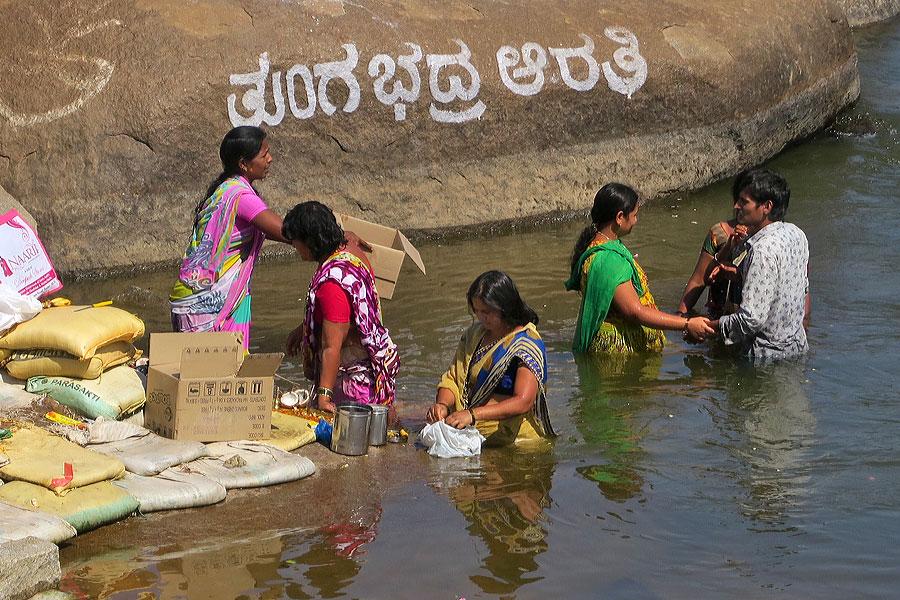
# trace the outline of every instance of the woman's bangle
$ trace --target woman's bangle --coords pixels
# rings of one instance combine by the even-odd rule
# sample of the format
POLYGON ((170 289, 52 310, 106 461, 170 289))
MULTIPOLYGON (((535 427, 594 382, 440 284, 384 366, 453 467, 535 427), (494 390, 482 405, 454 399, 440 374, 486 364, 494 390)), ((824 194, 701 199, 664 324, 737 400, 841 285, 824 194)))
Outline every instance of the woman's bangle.
POLYGON ((688 332, 688 327, 690 319, 686 317, 685 320, 682 330, 683 334, 687 334, 688 332))
POLYGON ((470 413, 471 417, 472 420, 471 425, 475 425, 476 421, 476 416, 475 418, 474 410, 471 408, 469 408, 468 411, 470 413))
POLYGON ((445 408, 447 410, 447 414, 451 413, 450 412, 450 408, 447 404, 440 402, 435 402, 435 405, 445 408))
POLYGON ((317 395, 322 396, 324 395, 328 398, 333 398, 333 392, 331 389, 324 387, 319 387, 317 390, 317 395))

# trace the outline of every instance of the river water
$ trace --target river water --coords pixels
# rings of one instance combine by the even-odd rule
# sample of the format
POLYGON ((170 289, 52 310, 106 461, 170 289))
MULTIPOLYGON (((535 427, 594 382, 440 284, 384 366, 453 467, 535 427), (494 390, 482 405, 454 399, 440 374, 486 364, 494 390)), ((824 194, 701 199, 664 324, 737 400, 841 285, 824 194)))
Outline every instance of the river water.
MULTIPOLYGON (((268 521, 264 511, 243 530, 239 523, 211 549, 198 539, 133 548, 125 538, 112 543, 98 531, 81 536, 60 550, 65 587, 89 597, 118 598, 709 598, 895 598, 900 577, 900 474, 897 358, 900 354, 898 250, 900 151, 900 21, 858 32, 862 98, 828 129, 782 153, 768 165, 784 174, 794 191, 787 219, 804 228, 810 240, 812 311, 809 357, 803 361, 756 369, 683 343, 675 333, 662 355, 618 362, 576 361, 569 351, 579 299, 563 289, 570 249, 585 219, 567 219, 418 245, 428 269, 427 277, 405 264, 394 300, 384 302, 385 319, 403 355, 397 407, 408 429, 416 432, 462 329, 471 322, 463 299, 470 281, 485 269, 498 268, 510 273, 541 318, 540 328, 548 347, 551 413, 559 438, 540 448, 488 450, 476 461, 439 461, 412 444, 388 450, 405 453, 403 475, 381 478, 347 521, 333 527, 302 528, 287 515, 268 521)), ((627 244, 647 271, 655 297, 663 310, 674 310, 708 226, 730 215, 729 183, 723 182, 702 191, 646 206, 627 244)), ((294 256, 263 262, 255 271, 253 348, 258 351, 279 351, 287 332, 299 322, 311 269, 294 256)), ((95 301, 112 297, 144 318, 151 332, 169 329, 165 300, 173 272, 70 285, 72 299, 95 301)), ((256 495, 257 507, 266 505, 266 493, 282 495, 303 486, 303 481, 256 495)), ((300 380, 300 365, 286 361, 279 374, 300 380)))

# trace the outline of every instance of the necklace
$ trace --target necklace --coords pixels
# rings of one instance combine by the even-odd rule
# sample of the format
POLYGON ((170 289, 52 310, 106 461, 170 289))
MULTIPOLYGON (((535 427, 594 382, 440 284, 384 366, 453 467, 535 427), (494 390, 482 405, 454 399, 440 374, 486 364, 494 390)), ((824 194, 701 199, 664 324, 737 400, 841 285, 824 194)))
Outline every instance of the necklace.
POLYGON ((489 342, 486 341, 487 336, 487 332, 483 335, 478 347, 476 354, 480 353, 482 357, 486 352, 493 348, 498 342, 510 334, 516 328, 513 328, 508 331, 500 334, 497 338, 489 342))
POLYGON ((480 361, 502 338, 502 337, 489 343, 485 344, 483 338, 482 340, 473 356, 473 363, 480 361))
POLYGON ((609 242, 615 241, 601 231, 598 230, 599 235, 601 235, 609 242))

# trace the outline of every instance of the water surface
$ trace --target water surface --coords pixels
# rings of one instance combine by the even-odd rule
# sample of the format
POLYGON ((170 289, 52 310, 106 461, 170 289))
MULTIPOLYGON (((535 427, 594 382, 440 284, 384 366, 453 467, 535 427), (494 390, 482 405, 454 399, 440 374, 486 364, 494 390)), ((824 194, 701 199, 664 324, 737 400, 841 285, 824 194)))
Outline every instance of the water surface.
MULTIPOLYGON (((900 212, 896 194, 900 171, 900 21, 858 34, 863 97, 827 130, 785 151, 769 164, 786 176, 794 192, 787 218, 805 230, 810 240, 812 312, 808 358, 757 369, 682 343, 677 333, 662 355, 614 362, 574 358, 569 350, 579 298, 563 290, 570 248, 584 220, 569 220, 420 245, 428 277, 405 265, 394 300, 384 302, 385 319, 404 358, 397 403, 409 429, 416 431, 463 328, 472 321, 465 308, 464 293, 474 276, 492 267, 509 271, 538 313, 549 353, 551 414, 559 436, 551 445, 488 451, 473 461, 438 461, 418 450, 413 476, 378 481, 347 517, 327 527, 297 526, 290 517, 147 548, 97 541, 100 531, 82 536, 60 550, 65 584, 89 597, 118 598, 712 598, 894 598, 900 577, 897 373, 900 212)), ((627 244, 647 271, 655 297, 663 310, 674 310, 708 226, 730 215, 729 183, 725 181, 700 192, 646 206, 627 244)), ((287 332, 299 323, 311 267, 293 257, 261 263, 255 274, 253 348, 260 351, 280 350, 287 332)), ((164 298, 174 273, 155 273, 128 281, 82 282, 69 287, 72 298, 95 301, 113 297, 145 318, 152 332, 169 328, 164 298)), ((279 373, 300 381, 300 365, 288 361, 279 373)))

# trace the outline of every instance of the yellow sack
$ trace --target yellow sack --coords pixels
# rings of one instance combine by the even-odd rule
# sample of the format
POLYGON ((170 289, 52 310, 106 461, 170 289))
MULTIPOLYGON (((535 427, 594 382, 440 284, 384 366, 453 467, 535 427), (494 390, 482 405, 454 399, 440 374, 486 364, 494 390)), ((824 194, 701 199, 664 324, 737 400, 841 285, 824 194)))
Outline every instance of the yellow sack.
MULTIPOLYGON (((124 465, 119 459, 107 456, 88 450, 39 428, 24 427, 19 429, 13 429, 11 437, 0 442, 0 448, 9 459, 9 463, 0 468, 0 476, 4 481, 19 480, 42 486, 61 495, 70 489, 120 477, 125 473, 124 465), (71 463, 73 476, 71 481, 63 482, 66 478, 65 463, 71 463)), ((0 491, 7 486, 0 486, 0 491)))
POLYGON ((62 377, 52 377, 38 376, 27 379, 25 390, 32 393, 47 393, 57 402, 75 410, 87 418, 94 419, 101 417, 108 420, 117 420, 138 410, 145 403, 145 388, 135 369, 127 365, 120 365, 107 370, 100 378, 91 380, 62 377))
POLYGON ((287 452, 291 451, 316 440, 316 435, 308 420, 301 417, 286 414, 276 411, 272 411, 272 418, 271 437, 262 441, 287 452))
POLYGON ((0 350, 0 362, 13 377, 24 380, 36 376, 59 376, 83 379, 96 379, 108 368, 125 363, 140 352, 129 342, 119 341, 98 348, 92 358, 81 360, 61 350, 41 349, 17 350, 0 350))
POLYGON ((121 520, 132 514, 139 506, 138 501, 125 491, 106 481, 97 483, 73 490, 64 497, 57 496, 45 488, 24 482, 17 481, 0 486, 0 501, 22 508, 54 515, 68 522, 80 534, 105 524, 121 520))
POLYGON ((129 312, 111 306, 97 307, 72 306, 46 308, 33 318, 17 325, 0 337, 0 348, 15 350, 28 350, 37 348, 62 350, 81 360, 92 358, 98 348, 119 341, 133 342, 144 334, 145 329, 143 321, 129 312))

